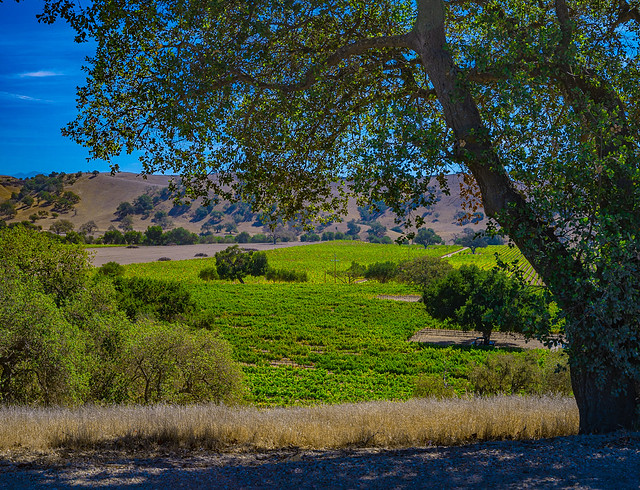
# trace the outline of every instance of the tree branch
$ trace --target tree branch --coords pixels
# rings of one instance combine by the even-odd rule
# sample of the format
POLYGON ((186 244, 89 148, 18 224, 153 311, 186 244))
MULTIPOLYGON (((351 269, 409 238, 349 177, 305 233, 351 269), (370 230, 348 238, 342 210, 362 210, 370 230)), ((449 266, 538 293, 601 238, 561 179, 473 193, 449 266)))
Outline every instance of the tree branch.
POLYGON ((238 81, 241 81, 258 88, 288 92, 294 92, 306 90, 316 83, 321 72, 326 69, 335 66, 345 59, 362 54, 371 49, 388 48, 409 48, 410 34, 404 34, 393 36, 387 36, 363 39, 342 47, 329 56, 324 63, 318 64, 310 68, 298 83, 291 84, 263 82, 239 69, 233 68, 230 71, 238 81))

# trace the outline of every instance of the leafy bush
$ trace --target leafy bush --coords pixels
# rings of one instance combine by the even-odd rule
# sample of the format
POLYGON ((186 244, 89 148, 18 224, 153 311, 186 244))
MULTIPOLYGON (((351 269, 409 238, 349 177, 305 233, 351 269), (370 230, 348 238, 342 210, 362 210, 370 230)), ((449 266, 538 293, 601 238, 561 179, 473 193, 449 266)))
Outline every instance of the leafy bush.
POLYGON ((299 271, 280 269, 268 268, 265 276, 267 280, 278 282, 308 282, 308 277, 306 271, 299 271))
POLYGON ((52 297, 42 292, 37 281, 18 271, 9 272, 5 270, 3 279, 0 283, 0 403, 51 405, 56 404, 76 404, 84 398, 88 383, 80 330, 66 320, 52 297))
POLYGON ((430 284, 445 277, 453 268, 449 262, 436 257, 422 256, 410 261, 403 262, 398 267, 398 273, 396 278, 398 281, 418 286, 423 290, 430 284))
POLYGON ((111 277, 116 277, 123 276, 126 268, 122 265, 114 261, 110 261, 101 266, 97 271, 98 274, 111 277))
POLYGON ((267 258, 265 252, 258 252, 244 251, 235 245, 215 254, 217 271, 221 279, 238 280, 244 284, 244 279, 247 275, 258 276, 264 275, 268 269, 267 258))
POLYGON ((571 395, 571 384, 566 354, 558 353, 549 353, 542 360, 542 366, 535 352, 531 351, 519 356, 511 354, 496 354, 488 357, 486 363, 481 365, 475 364, 469 374, 469 380, 475 393, 481 395, 510 394, 554 394, 571 395))
POLYGON ((124 235, 120 231, 116 230, 108 230, 103 236, 101 241, 105 244, 122 244, 125 242, 124 235))
POLYGON ((202 269, 199 273, 199 277, 204 280, 208 281, 209 280, 214 280, 219 279, 219 276, 216 268, 214 267, 208 267, 204 269, 202 269))
POLYGON ((53 237, 20 225, 15 227, 0 229, 0 264, 4 265, 5 270, 19 270, 26 276, 32 277, 40 286, 44 293, 52 295, 55 301, 59 304, 82 287, 88 277, 91 268, 86 250, 76 245, 64 244, 53 237))
POLYGON ((126 341, 123 363, 123 370, 128 392, 127 398, 137 403, 155 403, 159 402, 188 403, 209 401, 218 402, 231 402, 239 400, 242 395, 242 374, 238 366, 232 361, 230 348, 227 343, 211 332, 204 330, 193 331, 182 325, 168 325, 151 322, 143 322, 138 324, 126 341))
POLYGON ((382 283, 385 283, 392 279, 397 275, 398 267, 394 262, 389 261, 385 262, 377 262, 368 266, 366 271, 363 276, 368 279, 373 279, 377 280, 382 283))
POLYGON ((430 397, 440 399, 453 398, 457 396, 453 387, 447 384, 446 383, 442 376, 434 375, 423 375, 418 377, 415 383, 413 397, 422 398, 430 397))
POLYGON ((303 242, 312 242, 321 241, 321 236, 315 233, 307 233, 300 236, 300 241, 303 242))
POLYGON ((141 316, 151 316, 159 320, 168 321, 174 321, 192 311, 194 303, 189 292, 182 283, 177 282, 135 277, 131 278, 117 277, 114 282, 118 297, 118 304, 121 310, 125 312, 129 318, 133 320, 141 316))

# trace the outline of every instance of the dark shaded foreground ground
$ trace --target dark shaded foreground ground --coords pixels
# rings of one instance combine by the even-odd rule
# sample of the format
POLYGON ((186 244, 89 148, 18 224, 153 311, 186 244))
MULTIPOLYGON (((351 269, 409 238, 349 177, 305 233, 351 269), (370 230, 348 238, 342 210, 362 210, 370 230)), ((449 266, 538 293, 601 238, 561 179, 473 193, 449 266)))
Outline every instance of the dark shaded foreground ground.
POLYGON ((264 453, 167 455, 142 458, 103 453, 77 455, 72 459, 59 458, 54 462, 22 457, 17 461, 7 457, 0 460, 0 488, 247 488, 319 488, 556 488, 623 489, 640 487, 640 433, 620 433, 604 436, 577 436, 535 441, 481 443, 456 447, 415 448, 399 450, 305 451, 283 450, 264 453))

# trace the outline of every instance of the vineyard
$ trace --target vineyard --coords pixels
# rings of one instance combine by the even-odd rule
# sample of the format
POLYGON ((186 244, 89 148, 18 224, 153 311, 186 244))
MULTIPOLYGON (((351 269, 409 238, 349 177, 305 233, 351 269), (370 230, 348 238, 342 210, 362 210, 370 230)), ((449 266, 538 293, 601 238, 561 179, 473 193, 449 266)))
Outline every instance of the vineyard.
MULTIPOLYGON (((447 246, 427 248, 392 245, 377 245, 360 242, 336 242, 267 251, 269 263, 273 267, 306 271, 310 282, 293 284, 273 283, 261 277, 247 279, 245 284, 222 281, 204 281, 198 277, 199 270, 216 263, 213 258, 157 263, 127 265, 127 275, 177 280, 188 286, 197 305, 198 324, 217 332, 232 344, 235 360, 242 365, 248 390, 247 401, 260 406, 306 405, 320 403, 337 403, 386 399, 406 400, 413 395, 417 377, 427 375, 437 377, 461 394, 469 388, 468 372, 476 364, 484 364, 492 352, 480 349, 453 347, 442 348, 407 341, 415 332, 424 328, 460 328, 455 325, 444 324, 431 318, 422 304, 379 300, 378 295, 403 295, 420 293, 409 285, 392 282, 382 284, 375 281, 344 284, 327 275, 326 271, 346 269, 353 262, 364 264, 389 260, 398 262, 423 255, 441 256, 460 248, 447 246)), ((455 265, 474 263, 485 268, 495 266, 497 253, 503 260, 517 257, 509 247, 492 247, 474 254, 462 252, 448 259, 455 265)), ((545 352, 538 351, 539 362, 544 364, 545 352)))
POLYGON ((482 269, 490 269, 494 267, 498 264, 498 259, 507 267, 506 272, 510 275, 517 271, 521 274, 526 283, 535 286, 542 286, 543 282, 533 267, 522 254, 517 247, 505 245, 491 245, 484 248, 477 248, 473 254, 470 249, 464 250, 446 259, 455 267, 465 264, 473 264, 482 269))

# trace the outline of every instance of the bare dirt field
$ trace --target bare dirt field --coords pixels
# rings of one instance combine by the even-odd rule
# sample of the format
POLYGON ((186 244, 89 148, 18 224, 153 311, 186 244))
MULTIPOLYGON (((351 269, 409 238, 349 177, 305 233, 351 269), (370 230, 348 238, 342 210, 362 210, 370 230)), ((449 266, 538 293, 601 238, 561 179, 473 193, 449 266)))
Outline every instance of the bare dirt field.
MULTIPOLYGON (((135 263, 153 262, 162 257, 166 257, 172 260, 183 260, 197 258, 196 254, 206 254, 211 258, 218 252, 235 244, 222 243, 218 244, 179 245, 169 246, 141 246, 137 248, 119 247, 109 247, 87 248, 92 258, 93 265, 97 267, 101 266, 108 262, 113 261, 123 265, 135 263)), ((285 242, 274 245, 262 243, 239 244, 240 247, 249 250, 258 250, 263 251, 294 246, 300 246, 314 242, 285 242)))
POLYGON ((332 450, 327 451, 290 449, 257 453, 209 453, 161 454, 139 457, 116 453, 89 453, 76 455, 71 459, 63 454, 55 461, 32 458, 28 460, 0 459, 0 487, 5 488, 163 488, 296 489, 357 488, 403 489, 416 488, 529 488, 632 489, 640 486, 640 433, 620 432, 604 436, 574 436, 528 441, 499 441, 449 447, 438 446, 395 450, 380 449, 332 450))
MULTIPOLYGON (((443 330, 437 329, 422 329, 411 337, 409 341, 422 342, 441 346, 460 345, 471 345, 474 341, 482 336, 482 332, 472 331, 443 330)), ((513 333, 493 332, 490 338, 495 342, 495 346, 505 348, 536 349, 541 349, 545 348, 544 344, 534 339, 527 339, 522 335, 513 333)))

